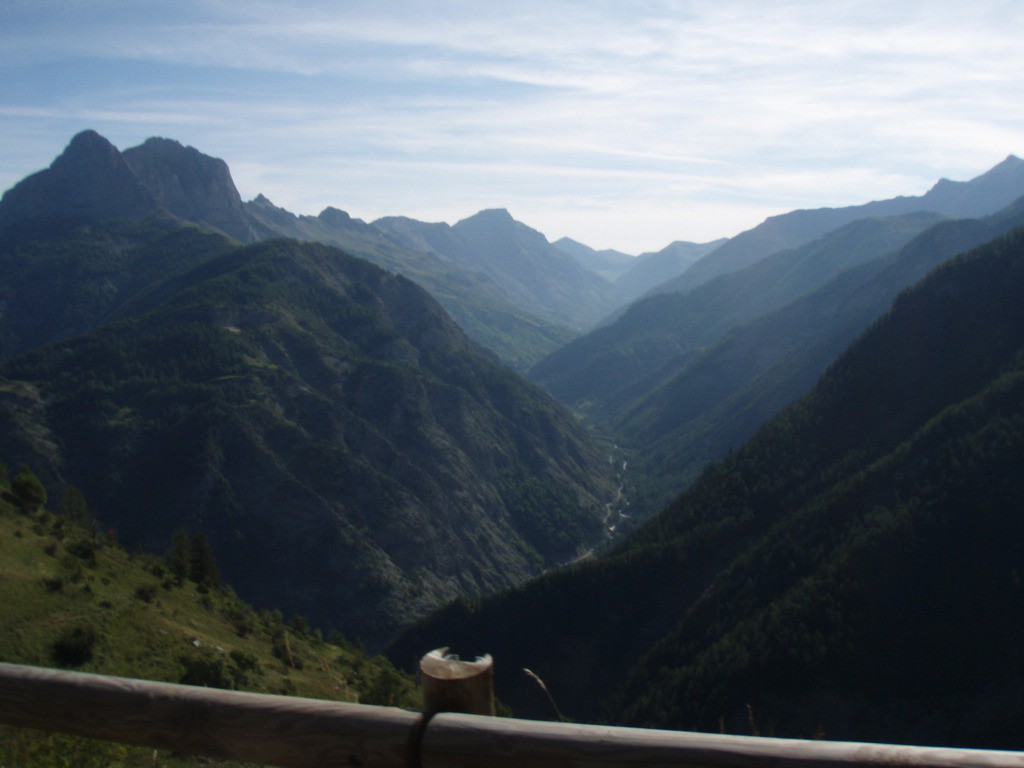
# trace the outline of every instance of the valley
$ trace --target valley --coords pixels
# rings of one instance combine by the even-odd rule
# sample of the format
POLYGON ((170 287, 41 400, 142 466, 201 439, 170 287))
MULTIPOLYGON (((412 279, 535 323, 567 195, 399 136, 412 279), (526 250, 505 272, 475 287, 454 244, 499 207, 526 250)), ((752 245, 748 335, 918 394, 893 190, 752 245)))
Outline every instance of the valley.
MULTIPOLYGON (((1020 748, 1020 647, 1022 426, 1024 162, 1013 156, 968 182, 941 181, 924 195, 782 214, 728 240, 679 242, 638 256, 547 237, 500 208, 488 208, 450 225, 392 216, 366 223, 330 206, 316 216, 292 214, 261 195, 243 202, 225 162, 166 138, 121 151, 95 131, 78 133, 51 165, 16 184, 0 199, 0 463, 36 476, 44 499, 82 492, 97 526, 126 548, 160 556, 180 529, 205 536, 226 583, 261 615, 283 613, 390 658, 378 673, 407 695, 391 670, 440 645, 499 658, 499 696, 518 716, 547 717, 548 703, 518 669, 536 669, 570 717, 582 721, 742 733, 751 707, 775 735, 1020 748)), ((62 516, 37 512, 42 537, 62 516)))

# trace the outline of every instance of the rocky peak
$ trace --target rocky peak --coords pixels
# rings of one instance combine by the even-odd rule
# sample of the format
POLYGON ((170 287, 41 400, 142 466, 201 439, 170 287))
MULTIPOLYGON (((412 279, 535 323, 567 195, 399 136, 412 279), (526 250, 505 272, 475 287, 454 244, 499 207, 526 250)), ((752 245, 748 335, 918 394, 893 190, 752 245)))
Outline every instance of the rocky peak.
POLYGON ((257 239, 225 161, 204 154, 194 148, 169 139, 155 137, 149 139, 141 145, 125 151, 124 157, 159 204, 176 215, 186 220, 210 225, 243 242, 249 242, 257 239))
POLYGON ((36 219, 54 218, 85 221, 140 218, 154 211, 159 207, 120 152, 109 141, 93 130, 86 130, 76 135, 61 155, 46 169, 27 177, 6 192, 0 202, 0 226, 36 219))
POLYGON ((974 217, 990 214, 1012 203, 1024 193, 1024 162, 1012 154, 980 176, 965 182, 954 181, 944 178, 939 180, 923 198, 925 209, 960 217, 974 217))
POLYGON ((316 217, 326 226, 335 230, 344 230, 367 231, 371 229, 370 225, 366 224, 363 220, 353 217, 345 211, 332 207, 327 207, 316 217))
POLYGON ((494 227, 511 225, 515 223, 514 219, 507 209, 503 208, 497 208, 493 209, 485 209, 457 223, 455 227, 476 226, 481 226, 494 227))

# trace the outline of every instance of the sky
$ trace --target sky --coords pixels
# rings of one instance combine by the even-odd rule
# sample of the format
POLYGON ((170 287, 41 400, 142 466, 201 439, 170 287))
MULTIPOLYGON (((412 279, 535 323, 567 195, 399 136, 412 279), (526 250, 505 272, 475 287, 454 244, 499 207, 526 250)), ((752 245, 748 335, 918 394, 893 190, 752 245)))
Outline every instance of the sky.
POLYGON ((390 214, 453 223, 484 208, 504 208, 553 240, 567 235, 594 248, 638 253, 660 249, 674 240, 705 242, 751 228, 768 216, 799 208, 846 205, 925 192, 941 177, 965 181, 1024 149, 1024 4, 1016 0, 845 0, 650 0, 371 1, 185 0, 0 0, 0 191, 51 163, 78 131, 92 127, 123 150, 156 135, 172 138, 226 161, 244 200, 261 193, 296 214, 316 214, 329 205, 368 221, 390 214))

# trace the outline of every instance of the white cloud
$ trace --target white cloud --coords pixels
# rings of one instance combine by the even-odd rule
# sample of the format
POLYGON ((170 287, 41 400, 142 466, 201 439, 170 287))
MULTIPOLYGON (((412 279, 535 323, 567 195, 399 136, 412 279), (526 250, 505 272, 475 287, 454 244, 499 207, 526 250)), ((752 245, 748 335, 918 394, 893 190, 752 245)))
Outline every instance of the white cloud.
POLYGON ((1024 26, 1019 2, 860 2, 696 0, 685 2, 519 2, 510 7, 472 2, 204 2, 146 3, 102 0, 92 3, 15 1, 0 13, 0 127, 7 149, 0 151, 0 183, 7 184, 47 163, 76 129, 95 127, 122 147, 162 133, 227 160, 244 195, 264 192, 281 205, 310 214, 332 204, 365 217, 422 211, 450 221, 494 204, 509 208, 529 224, 603 247, 646 251, 673 239, 707 239, 755 225, 766 212, 919 193, 941 176, 968 178, 1024 146, 1024 106, 1019 98, 1024 58, 1016 32, 1024 26), (62 134, 62 138, 44 152, 39 138, 62 134), (558 220, 588 227, 580 232, 557 227, 558 220))

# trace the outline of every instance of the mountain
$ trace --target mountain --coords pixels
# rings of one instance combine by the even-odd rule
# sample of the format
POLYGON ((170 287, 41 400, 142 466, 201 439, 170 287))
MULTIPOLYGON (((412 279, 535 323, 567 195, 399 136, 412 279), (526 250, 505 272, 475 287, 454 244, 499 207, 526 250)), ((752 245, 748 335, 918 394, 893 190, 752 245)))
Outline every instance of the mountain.
POLYGON ((658 294, 633 303, 617 321, 570 342, 534 366, 528 375, 563 402, 591 413, 605 413, 609 407, 621 407, 622 390, 633 400, 641 395, 635 388, 657 374, 663 381, 736 325, 743 324, 814 289, 846 269, 895 250, 939 218, 930 214, 914 214, 906 216, 858 221, 805 246, 777 254, 736 273, 718 277, 685 294, 658 294))
POLYGON ((566 236, 550 244, 560 251, 570 256, 586 269, 600 276, 609 282, 613 282, 623 274, 629 270, 635 260, 634 256, 612 249, 596 250, 566 236))
POLYGON ((951 217, 976 217, 993 213, 1009 205, 1024 192, 1024 161, 1012 155, 985 173, 967 182, 940 180, 924 196, 906 196, 849 207, 799 210, 766 219, 762 224, 738 235, 696 263, 681 276, 657 287, 656 292, 685 292, 716 276, 737 271, 773 253, 805 244, 858 219, 897 216, 920 211, 936 213, 951 217))
POLYGON ((703 256, 720 247, 726 242, 725 238, 702 244, 680 241, 676 241, 657 252, 647 252, 634 257, 612 249, 598 251, 568 237, 564 237, 551 244, 557 249, 570 256, 584 268, 600 276, 613 285, 616 305, 627 304, 664 282, 678 276, 703 256))
POLYGON ((449 230, 446 224, 431 225, 413 220, 383 219, 369 224, 340 210, 328 207, 317 216, 296 216, 261 195, 246 204, 248 212, 263 226, 279 235, 334 245, 392 271, 403 274, 427 289, 442 305, 471 338, 494 352, 514 370, 524 371, 539 358, 570 340, 575 334, 566 327, 547 322, 515 305, 498 283, 482 273, 467 270, 454 261, 439 255, 427 239, 403 237, 401 225, 407 222, 409 228, 429 232, 449 230))
POLYGON ((0 203, 0 228, 18 223, 59 219, 78 222, 108 219, 127 219, 143 217, 156 211, 159 206, 117 149, 95 131, 85 131, 75 136, 66 149, 49 167, 26 178, 4 193, 0 203))
POLYGON ((144 220, 95 222, 84 226, 46 224, 40 232, 23 224, 0 230, 0 300, 4 308, 0 326, 0 361, 10 359, 34 349, 88 332, 125 312, 153 291, 155 285, 172 286, 175 277, 234 247, 222 235, 186 226, 167 213, 157 213, 144 220))
POLYGON ((701 244, 681 241, 675 241, 660 251, 641 254, 630 267, 613 281, 619 301, 623 304, 630 303, 657 286, 682 274, 692 265, 706 255, 721 247, 726 242, 725 238, 701 244))
POLYGON ((542 234, 513 219, 506 209, 484 210, 457 223, 451 228, 470 248, 471 260, 465 266, 485 273, 498 280, 508 293, 533 309, 565 318, 565 322, 577 327, 597 320, 610 302, 605 282, 583 269, 571 258, 554 249, 542 234))
POLYGON ((656 374, 615 395, 608 417, 630 450, 635 463, 644 465, 646 484, 663 498, 692 482, 709 461, 724 457, 731 447, 741 445, 769 418, 809 390, 826 369, 860 333, 885 313, 898 293, 953 256, 1024 225, 1024 197, 1004 211, 982 219, 945 220, 927 229, 896 253, 886 255, 846 270, 828 283, 781 308, 735 328, 666 379, 656 374))
POLYGON ((807 396, 763 427, 749 442, 706 471, 689 490, 604 559, 581 563, 479 604, 455 603, 407 633, 388 652, 404 665, 414 649, 445 644, 463 653, 492 653, 497 660, 497 689, 517 714, 551 716, 546 694, 518 670, 527 667, 541 677, 562 711, 576 720, 598 719, 623 724, 802 737, 1020 749, 1024 675, 1017 651, 1024 641, 1024 588, 1019 577, 1024 526, 1019 504, 1024 482, 1024 232, 1021 228, 945 264, 895 300, 890 312, 872 326, 835 362, 807 396))
POLYGON ((464 270, 485 275, 499 285, 514 305, 551 323, 578 329, 592 325, 613 307, 613 292, 608 282, 581 266, 570 256, 551 245, 542 234, 517 221, 504 209, 482 211, 449 227, 445 224, 426 224, 403 218, 386 218, 373 223, 411 247, 425 247, 464 270))
POLYGON ((266 238, 271 232, 261 230, 248 214, 230 174, 229 168, 223 160, 205 155, 192 147, 184 147, 177 141, 161 138, 150 138, 141 145, 124 151, 123 157, 159 205, 184 220, 211 226, 244 243, 266 238))
POLYGON ((402 625, 452 597, 494 591, 563 561, 601 539, 601 506, 612 492, 603 455, 560 407, 473 344, 429 295, 408 280, 326 246, 277 239, 245 246, 159 218, 151 222, 114 222, 66 231, 54 240, 18 240, 2 258, 14 268, 4 286, 13 295, 44 297, 57 285, 59 301, 37 307, 49 332, 18 332, 0 372, 0 457, 11 464, 30 463, 53 490, 73 482, 94 502, 97 517, 131 546, 159 547, 178 526, 203 531, 210 539, 226 575, 243 596, 261 606, 281 606, 377 646, 402 625))
MULTIPOLYGON (((335 207, 327 207, 317 216, 298 216, 275 205, 263 195, 258 195, 255 199, 245 204, 247 212, 269 230, 280 236, 325 243, 352 250, 359 249, 366 250, 375 249, 376 258, 385 258, 390 243, 387 237, 375 227, 335 207)), ((442 266, 439 261, 426 254, 416 253, 412 256, 429 269, 438 269, 442 266)), ((395 252, 392 265, 401 264, 405 253, 395 252)), ((416 260, 409 266, 418 267, 416 260)))
POLYGON ((169 139, 153 138, 122 153, 93 130, 78 134, 50 168, 33 175, 9 190, 0 201, 0 228, 44 231, 58 219, 72 223, 138 220, 163 210, 183 220, 214 229, 244 243, 282 236, 331 244, 392 271, 403 273, 429 290, 472 338, 496 353, 506 363, 521 372, 575 335, 569 328, 539 318, 512 302, 498 283, 478 271, 471 271, 428 250, 405 247, 389 234, 330 206, 318 216, 296 216, 262 196, 243 204, 225 162, 169 139))

